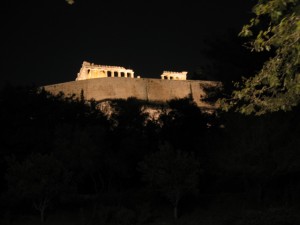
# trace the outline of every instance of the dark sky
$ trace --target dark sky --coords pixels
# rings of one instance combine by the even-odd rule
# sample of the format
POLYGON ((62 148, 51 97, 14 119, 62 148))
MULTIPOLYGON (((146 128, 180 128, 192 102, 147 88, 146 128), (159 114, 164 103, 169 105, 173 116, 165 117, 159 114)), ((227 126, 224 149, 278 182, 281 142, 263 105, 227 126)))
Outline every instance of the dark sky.
POLYGON ((190 73, 196 70, 206 58, 201 53, 205 39, 220 37, 230 29, 240 30, 243 24, 247 22, 251 14, 251 9, 255 2, 251 0, 202 0, 174 0, 130 1, 112 0, 108 1, 94 0, 77 0, 74 5, 69 5, 63 0, 16 1, 4 0, 1 4, 0 14, 2 23, 2 65, 1 82, 8 81, 14 84, 33 84, 40 85, 64 82, 75 80, 77 74, 84 60, 98 64, 122 66, 133 69, 136 76, 158 78, 164 69, 178 71, 185 70, 190 73))

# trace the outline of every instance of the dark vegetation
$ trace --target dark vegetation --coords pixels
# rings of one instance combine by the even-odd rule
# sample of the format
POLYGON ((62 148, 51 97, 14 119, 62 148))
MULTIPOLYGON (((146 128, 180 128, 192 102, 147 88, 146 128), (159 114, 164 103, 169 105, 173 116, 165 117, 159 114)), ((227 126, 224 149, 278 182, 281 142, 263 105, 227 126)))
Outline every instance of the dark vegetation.
POLYGON ((300 194, 300 159, 299 148, 300 144, 299 107, 290 112, 280 112, 257 117, 245 116, 233 112, 208 114, 202 113, 189 98, 173 100, 164 105, 142 101, 132 98, 125 100, 113 100, 111 104, 115 110, 109 118, 97 109, 97 102, 74 97, 66 98, 62 95, 53 96, 44 91, 39 91, 34 87, 23 87, 5 86, 0 93, 1 150, 0 157, 1 224, 38 224, 42 222, 46 224, 116 224, 120 225, 157 224, 210 224, 253 225, 300 224, 299 212, 300 194), (149 120, 148 114, 140 110, 144 107, 150 107, 162 110, 158 120, 149 120))

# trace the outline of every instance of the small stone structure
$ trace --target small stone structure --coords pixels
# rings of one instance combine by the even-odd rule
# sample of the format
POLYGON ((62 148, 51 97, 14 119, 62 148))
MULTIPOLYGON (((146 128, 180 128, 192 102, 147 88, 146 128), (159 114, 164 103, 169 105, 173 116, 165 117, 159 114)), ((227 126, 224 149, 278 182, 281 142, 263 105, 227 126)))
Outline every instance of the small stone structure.
POLYGON ((176 80, 186 80, 187 76, 187 72, 185 71, 180 72, 168 71, 163 71, 163 74, 161 75, 161 79, 176 80))
POLYGON ((116 77, 123 77, 128 78, 126 77, 134 78, 134 71, 130 69, 126 69, 123 67, 116 66, 98 65, 84 61, 81 68, 79 73, 77 75, 76 81, 80 80, 84 80, 96 78, 116 77))

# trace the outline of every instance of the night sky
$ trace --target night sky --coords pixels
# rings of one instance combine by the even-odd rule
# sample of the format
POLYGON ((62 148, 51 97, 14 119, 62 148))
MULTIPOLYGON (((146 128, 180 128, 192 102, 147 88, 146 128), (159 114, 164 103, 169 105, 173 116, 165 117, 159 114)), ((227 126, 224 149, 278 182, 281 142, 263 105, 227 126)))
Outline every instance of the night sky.
POLYGON ((2 48, 1 84, 7 81, 13 84, 43 85, 71 81, 75 80, 77 74, 84 60, 97 64, 121 66, 132 69, 142 77, 159 78, 163 70, 181 71, 185 70, 190 73, 194 71, 206 60, 202 52, 206 39, 221 37, 231 28, 238 32, 251 16, 251 9, 255 2, 250 0, 232 0, 228 1, 220 0, 211 1, 179 0, 126 1, 116 0, 105 1, 87 0, 77 0, 74 5, 69 5, 63 0, 18 1, 6 0, 1 3, 0 9, 2 25, 2 48))

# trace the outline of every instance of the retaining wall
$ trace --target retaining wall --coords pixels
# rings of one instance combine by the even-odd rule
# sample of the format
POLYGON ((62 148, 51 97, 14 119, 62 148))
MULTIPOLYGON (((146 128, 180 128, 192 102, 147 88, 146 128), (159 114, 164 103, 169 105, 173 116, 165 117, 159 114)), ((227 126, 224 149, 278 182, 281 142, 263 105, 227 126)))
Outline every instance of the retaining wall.
POLYGON ((215 106, 202 101, 206 94, 204 88, 207 87, 218 87, 220 83, 211 81, 181 80, 166 80, 142 78, 138 79, 134 78, 119 78, 109 77, 107 78, 99 78, 86 80, 74 81, 50 85, 44 86, 45 90, 55 94, 62 92, 67 96, 74 94, 80 96, 81 91, 83 90, 84 97, 87 99, 103 100, 110 99, 126 99, 129 97, 135 97, 138 99, 162 102, 176 98, 182 98, 191 96, 197 105, 204 108, 214 108, 215 106))

